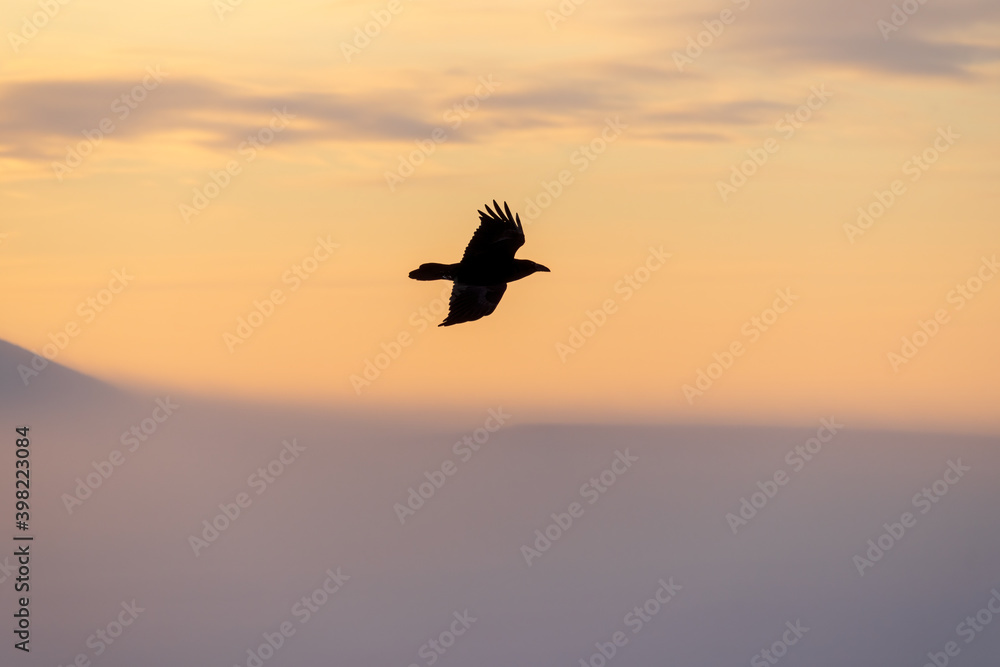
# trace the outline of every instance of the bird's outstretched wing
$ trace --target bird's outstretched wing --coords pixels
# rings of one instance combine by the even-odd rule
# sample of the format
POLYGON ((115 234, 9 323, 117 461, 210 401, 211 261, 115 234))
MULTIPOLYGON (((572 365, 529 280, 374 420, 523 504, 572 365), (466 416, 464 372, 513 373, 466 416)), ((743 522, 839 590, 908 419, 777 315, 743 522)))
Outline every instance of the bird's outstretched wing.
POLYGON ((512 215, 505 201, 503 211, 494 199, 494 211, 487 205, 487 212, 478 211, 480 216, 480 225, 467 246, 462 259, 462 263, 499 260, 512 260, 516 251, 526 242, 519 216, 512 215))
POLYGON ((493 313, 501 299, 507 287, 505 283, 489 286, 478 286, 455 283, 451 294, 449 306, 449 313, 447 317, 439 326, 447 326, 479 319, 493 313))

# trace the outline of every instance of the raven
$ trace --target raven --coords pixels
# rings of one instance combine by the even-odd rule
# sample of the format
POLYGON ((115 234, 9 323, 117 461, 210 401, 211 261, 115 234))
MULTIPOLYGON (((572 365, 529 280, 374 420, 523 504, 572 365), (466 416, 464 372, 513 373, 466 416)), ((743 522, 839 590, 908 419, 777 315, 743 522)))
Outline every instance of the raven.
POLYGON ((518 280, 538 271, 550 272, 548 268, 529 260, 513 258, 516 252, 525 242, 524 231, 518 216, 513 216, 505 201, 503 212, 494 199, 495 212, 486 204, 487 213, 479 211, 480 224, 469 243, 460 262, 456 264, 425 263, 408 274, 410 278, 423 281, 444 279, 454 281, 447 318, 437 326, 446 326, 477 320, 494 312, 506 289, 508 282, 518 280))

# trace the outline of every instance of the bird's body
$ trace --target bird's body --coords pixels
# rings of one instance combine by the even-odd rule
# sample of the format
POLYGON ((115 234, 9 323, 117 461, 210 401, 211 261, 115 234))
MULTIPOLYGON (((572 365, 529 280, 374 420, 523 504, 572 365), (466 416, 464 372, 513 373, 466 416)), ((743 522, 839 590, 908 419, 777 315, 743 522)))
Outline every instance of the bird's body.
POLYGON ((409 273, 409 277, 416 280, 451 280, 455 282, 450 301, 449 316, 438 326, 446 326, 476 320, 492 313, 505 292, 507 283, 518 280, 538 271, 549 272, 548 268, 529 260, 515 259, 514 254, 524 243, 524 232, 518 216, 512 215, 506 203, 503 211, 494 199, 495 211, 486 206, 487 213, 480 211, 480 225, 470 241, 460 262, 455 264, 426 263, 409 273))
POLYGON ((434 263, 422 264, 420 268, 411 272, 410 277, 417 280, 428 280, 447 279, 462 284, 478 286, 488 286, 515 281, 525 277, 539 270, 536 263, 529 260, 513 259, 509 262, 485 262, 481 264, 465 265, 461 263, 453 264, 440 264, 434 263))

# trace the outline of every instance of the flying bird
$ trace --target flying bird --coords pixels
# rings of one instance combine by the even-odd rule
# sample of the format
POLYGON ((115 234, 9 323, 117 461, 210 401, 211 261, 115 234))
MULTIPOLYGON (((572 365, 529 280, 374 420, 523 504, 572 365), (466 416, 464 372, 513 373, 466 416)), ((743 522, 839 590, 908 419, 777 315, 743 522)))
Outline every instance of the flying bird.
POLYGON ((512 215, 505 201, 503 211, 494 199, 494 211, 486 204, 487 212, 479 211, 480 224, 469 243, 460 262, 455 264, 425 263, 408 274, 410 278, 423 281, 436 280, 452 280, 454 284, 450 299, 448 317, 438 326, 447 326, 477 320, 494 312, 504 293, 508 283, 525 277, 539 271, 550 272, 548 268, 530 260, 514 258, 515 253, 525 242, 524 231, 518 216, 512 215))

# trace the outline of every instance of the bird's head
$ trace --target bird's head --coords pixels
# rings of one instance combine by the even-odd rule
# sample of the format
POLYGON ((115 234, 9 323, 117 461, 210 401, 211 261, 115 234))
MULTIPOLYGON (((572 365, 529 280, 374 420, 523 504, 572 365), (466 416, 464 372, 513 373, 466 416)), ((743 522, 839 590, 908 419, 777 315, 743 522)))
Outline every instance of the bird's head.
POLYGON ((518 280, 536 272, 550 272, 549 268, 530 260, 515 259, 509 276, 508 281, 518 280))

